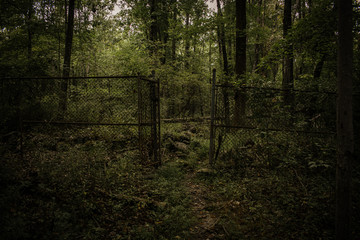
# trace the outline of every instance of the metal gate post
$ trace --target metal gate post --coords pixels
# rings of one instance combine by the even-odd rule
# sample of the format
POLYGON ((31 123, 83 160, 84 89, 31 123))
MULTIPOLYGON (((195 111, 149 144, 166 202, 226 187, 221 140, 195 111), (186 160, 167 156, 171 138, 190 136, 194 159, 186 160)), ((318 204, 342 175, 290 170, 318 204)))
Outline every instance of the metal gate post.
POLYGON ((212 167, 214 164, 214 155, 215 145, 214 141, 215 135, 214 137, 215 131, 214 121, 215 115, 215 91, 216 73, 216 69, 213 69, 212 83, 211 94, 211 114, 210 133, 210 137, 209 156, 209 163, 212 167))
POLYGON ((161 123, 160 119, 161 115, 160 110, 160 79, 158 79, 157 82, 157 93, 156 97, 157 101, 157 122, 158 130, 157 128, 158 134, 158 138, 157 147, 156 151, 157 151, 159 165, 163 164, 162 163, 161 158, 161 123))
POLYGON ((142 127, 143 118, 142 114, 143 114, 142 108, 143 104, 142 97, 142 84, 141 79, 139 76, 137 79, 138 100, 138 141, 140 154, 142 159, 145 160, 146 158, 146 151, 144 151, 145 145, 144 147, 143 132, 143 125, 142 127))
POLYGON ((150 83, 151 99, 151 136, 152 146, 151 153, 154 163, 155 166, 157 167, 161 165, 160 154, 160 122, 159 116, 160 118, 159 97, 159 81, 155 81, 155 72, 152 73, 152 78, 150 83))

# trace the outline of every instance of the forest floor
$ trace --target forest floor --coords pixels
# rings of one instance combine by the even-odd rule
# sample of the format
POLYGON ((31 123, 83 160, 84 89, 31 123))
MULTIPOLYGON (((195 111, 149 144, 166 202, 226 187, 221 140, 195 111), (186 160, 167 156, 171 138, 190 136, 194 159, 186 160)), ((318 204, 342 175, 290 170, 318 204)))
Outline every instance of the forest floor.
POLYGON ((210 210, 209 206, 214 205, 210 201, 209 194, 211 190, 203 183, 197 181, 195 172, 191 172, 186 175, 184 183, 189 196, 190 196, 192 208, 193 213, 197 220, 197 224, 190 229, 190 233, 193 239, 223 239, 224 235, 223 233, 219 233, 216 228, 219 221, 219 219, 214 212, 210 210))
MULTIPOLYGON (((1 160, 0 179, 0 222, 1 226, 0 239, 188 239, 333 239, 333 208, 334 204, 333 185, 333 168, 326 165, 331 159, 330 152, 323 156, 316 153, 319 160, 316 166, 309 169, 307 164, 302 166, 298 160, 306 156, 302 151, 294 152, 293 161, 289 158, 284 161, 278 149, 267 149, 266 153, 273 157, 263 157, 265 145, 259 140, 253 147, 243 152, 237 166, 232 162, 218 162, 215 168, 210 168, 208 162, 208 141, 201 136, 206 129, 192 133, 186 129, 180 129, 163 135, 163 165, 156 169, 142 161, 134 145, 137 132, 129 130, 120 135, 114 131, 104 128, 99 131, 90 128, 58 130, 50 129, 43 131, 34 129, 25 136, 22 157, 18 142, 20 135, 15 133, 0 145, 1 160)), ((287 135, 285 139, 289 143, 287 135)))

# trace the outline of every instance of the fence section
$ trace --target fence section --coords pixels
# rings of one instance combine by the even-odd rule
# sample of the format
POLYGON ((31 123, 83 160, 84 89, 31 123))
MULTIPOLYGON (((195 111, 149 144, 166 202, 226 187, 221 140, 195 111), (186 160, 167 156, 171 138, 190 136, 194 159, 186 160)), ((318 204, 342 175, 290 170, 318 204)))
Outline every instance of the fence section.
POLYGON ((220 84, 215 84, 215 72, 212 93, 212 120, 210 134, 212 135, 210 149, 210 163, 214 163, 218 158, 223 159, 237 158, 237 156, 242 156, 247 149, 252 149, 256 143, 260 141, 263 149, 267 148, 272 143, 274 138, 278 139, 284 139, 276 142, 283 142, 285 145, 303 142, 308 143, 311 138, 326 139, 332 141, 336 128, 336 94, 332 92, 310 91, 301 91, 295 90, 286 92, 280 89, 270 88, 248 87, 220 84), (291 100, 291 102, 284 102, 284 95, 291 96, 286 98, 291 100))
POLYGON ((1 111, 5 113, 4 125, 8 125, 12 121, 17 121, 25 132, 30 127, 37 125, 38 130, 42 128, 52 132, 60 138, 74 138, 79 138, 72 129, 77 129, 79 133, 84 132, 80 138, 84 143, 84 138, 92 140, 99 138, 107 138, 112 142, 117 141, 126 142, 130 149, 138 149, 143 158, 150 158, 154 164, 159 164, 160 159, 159 154, 159 98, 158 83, 152 79, 138 76, 110 76, 102 77, 38 78, 2 79, 1 91, 5 93, 2 97, 1 111), (67 132, 71 135, 60 137, 67 132), (7 109, 12 111, 6 113, 7 109))

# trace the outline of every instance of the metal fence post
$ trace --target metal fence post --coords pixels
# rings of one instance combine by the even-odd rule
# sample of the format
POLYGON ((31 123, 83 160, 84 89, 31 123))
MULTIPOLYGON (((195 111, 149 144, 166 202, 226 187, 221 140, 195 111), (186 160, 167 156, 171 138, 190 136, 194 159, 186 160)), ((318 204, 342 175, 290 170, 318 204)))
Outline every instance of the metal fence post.
POLYGON ((141 80, 139 76, 137 79, 137 85, 138 95, 137 99, 138 103, 138 141, 140 154, 143 159, 145 159, 144 146, 143 135, 142 120, 143 122, 142 115, 142 108, 143 104, 142 99, 142 89, 141 80))
POLYGON ((151 137, 152 145, 151 154, 153 158, 154 164, 156 167, 161 165, 159 154, 160 140, 159 125, 159 119, 158 121, 159 113, 160 109, 158 109, 159 105, 159 99, 158 86, 156 86, 157 82, 155 80, 155 71, 153 71, 152 74, 152 78, 153 82, 150 82, 151 105, 151 137))
POLYGON ((157 143, 157 147, 158 161, 160 166, 162 164, 161 157, 161 121, 160 104, 160 78, 158 78, 157 83, 157 96, 156 94, 157 102, 157 118, 158 124, 157 122, 158 130, 157 128, 158 134, 157 143))
POLYGON ((19 98, 18 106, 18 110, 17 108, 18 114, 19 128, 20 134, 20 155, 21 161, 24 161, 24 138, 23 119, 23 113, 24 95, 23 97, 24 92, 23 87, 24 89, 24 84, 23 82, 24 80, 19 79, 19 93, 18 100, 19 98))
POLYGON ((215 146, 214 141, 215 135, 214 137, 215 131, 214 127, 215 109, 215 91, 216 73, 216 69, 213 69, 212 83, 211 94, 211 114, 210 133, 210 138, 209 157, 209 162, 212 167, 214 164, 214 154, 215 146))

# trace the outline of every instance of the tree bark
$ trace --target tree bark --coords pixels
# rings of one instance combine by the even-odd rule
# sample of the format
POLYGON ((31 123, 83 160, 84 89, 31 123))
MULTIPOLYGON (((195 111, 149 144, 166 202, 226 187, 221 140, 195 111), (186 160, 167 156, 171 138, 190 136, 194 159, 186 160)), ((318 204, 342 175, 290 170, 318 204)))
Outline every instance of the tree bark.
POLYGON ((158 23, 159 27, 158 26, 159 32, 159 37, 162 43, 162 47, 163 53, 160 59, 161 64, 163 64, 164 65, 168 60, 171 54, 170 51, 168 44, 169 36, 169 18, 168 5, 167 3, 163 3, 161 6, 161 11, 160 22, 158 23))
POLYGON ((70 75, 71 56, 72 50, 73 33, 74 23, 74 16, 75 0, 69 0, 68 13, 66 29, 65 50, 64 58, 63 73, 63 78, 61 84, 61 88, 62 96, 60 100, 60 110, 62 114, 62 118, 63 117, 67 109, 67 100, 68 82, 68 78, 70 75))
MULTIPOLYGON (((230 75, 229 74, 228 58, 227 53, 225 38, 225 28, 223 23, 224 22, 220 22, 218 27, 219 31, 219 42, 221 47, 221 51, 223 60, 223 71, 226 76, 230 75)), ((222 21, 223 14, 222 13, 220 2, 220 0, 217 0, 218 15, 221 20, 222 21)))
MULTIPOLYGON (((260 37, 258 33, 256 36, 256 43, 254 49, 254 54, 255 56, 253 70, 256 70, 254 71, 258 72, 258 66, 260 62, 261 56, 262 58, 263 44, 258 42, 261 40, 260 39, 260 37)), ((256 22, 262 27, 264 27, 264 17, 261 13, 261 12, 263 1, 261 0, 256 3, 259 7, 259 11, 257 13, 256 22)))
POLYGON ((31 70, 30 68, 32 56, 32 42, 33 26, 32 22, 33 16, 33 0, 29 0, 28 3, 27 23, 28 39, 28 59, 29 71, 31 70))
MULTIPOLYGON (((246 70, 246 0, 236 0, 236 42, 235 65, 235 72, 237 80, 242 84, 240 85, 246 85, 246 76, 245 78, 246 70)), ((246 93, 244 89, 240 89, 235 91, 235 98, 234 121, 234 125, 242 124, 245 116, 246 108, 246 93)))
MULTIPOLYGON (((156 12, 156 0, 149 0, 150 10, 150 17, 151 21, 150 26, 149 38, 153 45, 158 39, 157 37, 158 33, 157 21, 156 12)), ((151 50, 153 53, 154 49, 154 46, 151 46, 151 50)))
POLYGON ((287 41, 288 32, 292 25, 292 1, 290 0, 285 0, 284 8, 283 29, 283 36, 285 40, 285 51, 283 72, 283 76, 282 87, 284 91, 284 101, 285 105, 289 105, 292 106, 294 101, 293 95, 291 91, 294 87, 293 74, 293 48, 292 44, 287 41))
POLYGON ((336 239, 352 239, 351 234, 351 170, 352 172, 351 166, 354 152, 353 121, 352 98, 352 84, 353 78, 352 74, 353 56, 352 16, 352 0, 338 0, 338 31, 339 35, 338 44, 338 57, 337 61, 338 69, 338 83, 337 116, 337 150, 336 183, 336 239))
MULTIPOLYGON (((224 83, 226 86, 228 83, 229 70, 227 53, 225 39, 225 30, 223 22, 218 23, 218 33, 220 52, 222 55, 223 63, 224 83)), ((228 95, 227 88, 223 88, 224 113, 226 115, 224 116, 226 125, 230 125, 230 114, 229 99, 228 95)), ((223 16, 221 9, 220 0, 217 0, 218 17, 222 22, 222 18, 223 16)))
POLYGON ((314 71, 313 76, 314 79, 318 79, 320 78, 324 63, 325 63, 326 56, 324 53, 321 57, 320 61, 316 64, 314 71))
POLYGON ((190 16, 189 9, 187 9, 186 14, 185 24, 187 32, 185 42, 185 68, 188 69, 189 69, 190 65, 190 36, 189 32, 190 20, 190 16))
MULTIPOLYGON (((174 62, 176 59, 176 39, 175 34, 173 34, 171 44, 171 60, 174 62)), ((173 4, 173 22, 176 23, 177 19, 177 13, 178 9, 177 11, 176 1, 174 1, 173 4)))

